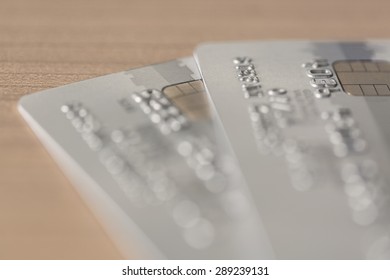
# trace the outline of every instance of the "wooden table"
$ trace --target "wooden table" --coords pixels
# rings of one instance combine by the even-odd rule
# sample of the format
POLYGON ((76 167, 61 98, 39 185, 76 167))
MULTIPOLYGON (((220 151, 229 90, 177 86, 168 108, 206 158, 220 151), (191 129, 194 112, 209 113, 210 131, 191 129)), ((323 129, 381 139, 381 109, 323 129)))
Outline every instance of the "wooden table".
POLYGON ((50 0, 1 0, 0 5, 0 259, 119 259, 121 255, 70 184, 21 118, 16 109, 17 102, 22 95, 109 73, 189 55, 197 44, 203 41, 301 38, 310 39, 350 39, 390 37, 390 2, 386 0, 356 1, 331 0, 327 1, 300 0, 294 1, 279 0, 201 1, 165 0, 147 1, 143 0, 91 1, 70 0, 66 1, 50 0))

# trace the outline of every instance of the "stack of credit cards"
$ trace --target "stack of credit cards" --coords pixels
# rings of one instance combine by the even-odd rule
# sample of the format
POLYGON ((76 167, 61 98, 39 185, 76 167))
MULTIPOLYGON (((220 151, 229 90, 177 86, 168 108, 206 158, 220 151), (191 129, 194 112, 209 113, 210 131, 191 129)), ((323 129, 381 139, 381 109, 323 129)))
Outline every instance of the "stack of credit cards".
POLYGON ((192 58, 184 58, 100 77, 22 97, 19 106, 20 112, 93 210, 126 257, 138 258, 203 259, 390 259, 390 41, 337 42, 289 41, 254 41, 249 42, 207 43, 197 47, 192 58))

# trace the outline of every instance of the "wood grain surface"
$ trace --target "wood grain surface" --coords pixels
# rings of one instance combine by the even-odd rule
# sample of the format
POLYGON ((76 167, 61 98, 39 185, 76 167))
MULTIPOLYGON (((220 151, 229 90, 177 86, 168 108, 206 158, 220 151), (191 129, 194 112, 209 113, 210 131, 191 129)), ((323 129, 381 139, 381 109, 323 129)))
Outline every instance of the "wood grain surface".
POLYGON ((356 1, 272 0, 209 1, 159 0, 154 1, 138 0, 95 1, 67 0, 0 0, 0 259, 115 259, 123 258, 87 207, 16 111, 16 105, 20 97, 26 94, 101 75, 184 56, 191 56, 194 46, 204 41, 282 39, 339 39, 390 38, 390 2, 386 0, 356 1))

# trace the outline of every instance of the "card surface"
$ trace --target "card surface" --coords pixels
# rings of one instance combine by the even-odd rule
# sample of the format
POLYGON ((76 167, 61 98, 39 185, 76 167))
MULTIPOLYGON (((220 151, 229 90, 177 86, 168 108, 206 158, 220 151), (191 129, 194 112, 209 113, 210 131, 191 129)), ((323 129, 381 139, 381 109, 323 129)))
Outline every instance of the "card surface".
POLYGON ((203 80, 253 196, 276 257, 284 259, 333 259, 390 258, 389 170, 390 166, 390 41, 345 42, 270 41, 269 42, 215 43, 201 45, 196 51, 195 55, 203 80))
POLYGON ((212 121, 202 82, 193 59, 186 58, 109 75, 26 96, 21 99, 19 107, 21 113, 106 227, 126 257, 139 258, 203 259, 241 259, 272 258, 273 256, 259 218, 231 157, 221 144, 215 144, 218 133, 212 121))

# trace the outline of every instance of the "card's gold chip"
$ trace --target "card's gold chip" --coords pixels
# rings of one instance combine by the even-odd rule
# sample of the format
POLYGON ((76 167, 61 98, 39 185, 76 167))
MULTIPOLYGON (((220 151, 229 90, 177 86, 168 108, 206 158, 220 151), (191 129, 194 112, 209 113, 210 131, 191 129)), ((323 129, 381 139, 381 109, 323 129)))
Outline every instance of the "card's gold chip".
POLYGON ((358 96, 390 96, 390 63, 386 61, 360 60, 351 60, 347 61, 337 61, 333 63, 333 67, 342 86, 345 92, 351 95, 358 96))
POLYGON ((193 121, 203 119, 209 118, 209 108, 204 89, 202 80, 195 81, 187 82, 166 87, 162 90, 163 94, 186 116, 193 121))

